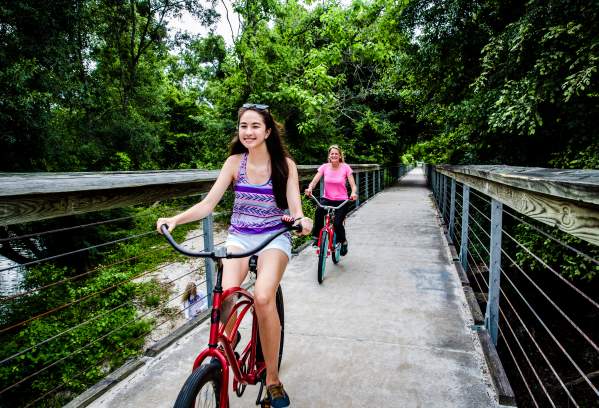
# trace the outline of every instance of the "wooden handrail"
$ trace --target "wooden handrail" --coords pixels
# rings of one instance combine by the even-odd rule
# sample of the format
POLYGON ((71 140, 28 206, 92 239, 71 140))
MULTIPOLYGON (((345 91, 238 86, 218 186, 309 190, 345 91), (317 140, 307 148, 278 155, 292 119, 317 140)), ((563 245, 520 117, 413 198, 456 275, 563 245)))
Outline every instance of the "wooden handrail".
POLYGON ((508 206, 518 212, 548 225, 554 226, 564 231, 599 246, 599 170, 573 170, 504 166, 457 166, 441 165, 435 167, 438 172, 469 186, 508 206))
MULTIPOLYGON (((95 172, 56 173, 0 173, 0 225, 4 226, 89 212, 104 210, 186 196, 207 192, 218 176, 219 170, 165 170, 161 171, 95 172)), ((298 165, 300 178, 305 179, 312 177, 319 166, 298 165)), ((357 173, 379 169, 379 164, 353 164, 352 169, 357 173)))

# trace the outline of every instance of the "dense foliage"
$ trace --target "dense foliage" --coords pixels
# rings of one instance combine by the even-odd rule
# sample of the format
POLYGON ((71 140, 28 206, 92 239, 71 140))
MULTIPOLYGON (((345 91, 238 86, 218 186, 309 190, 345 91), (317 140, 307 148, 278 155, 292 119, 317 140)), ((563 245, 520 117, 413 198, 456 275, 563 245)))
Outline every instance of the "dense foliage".
POLYGON ((18 0, 0 5, 0 163, 4 171, 53 171, 217 167, 222 161, 235 124, 235 110, 247 100, 269 103, 286 127, 288 141, 297 160, 304 163, 322 161, 322 147, 334 141, 346 146, 351 162, 396 162, 408 150, 415 158, 433 162, 518 164, 569 167, 597 167, 597 143, 592 118, 599 114, 597 68, 599 53, 598 3, 594 1, 472 1, 468 0, 356 1, 345 7, 333 1, 307 5, 296 0, 281 2, 275 0, 234 2, 230 14, 241 19, 240 33, 229 47, 220 35, 193 36, 175 32, 168 24, 183 13, 190 13, 208 28, 219 18, 209 2, 155 0, 64 0, 49 2, 18 0))
MULTIPOLYGON (((208 30, 225 17, 216 15, 214 1, 174 0, 14 0, 0 3, 0 171, 82 171, 193 168, 219 168, 236 125, 236 109, 245 101, 267 103, 285 127, 287 142, 296 161, 303 164, 321 163, 329 143, 342 144, 349 162, 395 163, 422 160, 432 163, 479 164, 493 163, 568 168, 599 168, 599 139, 592 119, 599 116, 599 2, 595 0, 491 0, 356 0, 344 6, 335 0, 318 1, 235 0, 229 10, 231 18, 239 18, 242 27, 231 45, 212 31, 198 36, 174 31, 171 22, 187 12, 208 30)), ((146 261, 94 271, 99 264, 106 265, 158 244, 157 237, 108 251, 56 261, 55 265, 30 268, 25 282, 29 290, 81 274, 89 274, 48 291, 31 295, 2 309, 2 327, 119 284, 103 297, 93 297, 47 319, 36 319, 17 333, 0 333, 3 358, 92 318, 92 323, 65 333, 62 341, 31 349, 0 369, 0 385, 5 386, 70 354, 102 335, 107 336, 39 376, 31 386, 36 399, 48 389, 64 383, 64 393, 47 400, 47 405, 59 405, 143 348, 143 337, 154 323, 138 313, 168 295, 153 282, 133 283, 134 277, 159 263, 166 255, 160 252, 146 261)), ((115 230, 98 230, 73 238, 35 241, 26 254, 54 253, 74 240, 83 245, 117 237, 122 231, 144 232, 160 210, 115 230)), ((564 276, 593 280, 596 270, 565 258, 564 276)), ((545 260, 558 253, 540 250, 548 245, 524 227, 518 235, 542 252, 545 260)), ((24 264, 23 254, 4 245, 0 253, 24 264)), ((8 392, 13 401, 21 400, 29 390, 23 387, 8 392)), ((534 266, 534 261, 522 253, 518 261, 534 266)), ((0 239, 10 233, 2 228, 0 239)))
POLYGON ((414 154, 432 162, 469 163, 503 163, 515 165, 575 168, 597 168, 599 146, 592 118, 599 113, 597 62, 599 57, 599 29, 597 25, 599 6, 598 1, 503 1, 481 2, 455 0, 451 1, 412 1, 405 13, 408 28, 416 31, 414 52, 409 54, 408 63, 415 81, 409 81, 405 90, 418 97, 419 118, 435 126, 432 139, 428 137, 411 150, 414 154))

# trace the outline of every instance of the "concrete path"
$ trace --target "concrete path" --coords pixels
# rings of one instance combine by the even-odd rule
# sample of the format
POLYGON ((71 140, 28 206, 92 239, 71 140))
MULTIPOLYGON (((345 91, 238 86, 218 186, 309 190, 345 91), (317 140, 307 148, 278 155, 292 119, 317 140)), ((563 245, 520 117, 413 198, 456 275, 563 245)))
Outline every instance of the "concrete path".
MULTIPOLYGON (((396 186, 382 191, 346 221, 350 253, 336 266, 329 260, 327 277, 321 286, 316 282, 316 252, 310 247, 293 259, 288 267, 282 283, 285 296, 286 334, 281 376, 295 407, 454 407, 465 408, 498 407, 476 335, 470 328, 471 321, 457 274, 451 262, 421 170, 416 168, 396 186)), ((195 355, 205 346, 208 336, 207 325, 203 324, 127 378, 94 403, 91 407, 171 407, 190 370, 195 355)), ((253 407, 258 387, 248 387, 243 398, 231 397, 231 407, 253 407)))

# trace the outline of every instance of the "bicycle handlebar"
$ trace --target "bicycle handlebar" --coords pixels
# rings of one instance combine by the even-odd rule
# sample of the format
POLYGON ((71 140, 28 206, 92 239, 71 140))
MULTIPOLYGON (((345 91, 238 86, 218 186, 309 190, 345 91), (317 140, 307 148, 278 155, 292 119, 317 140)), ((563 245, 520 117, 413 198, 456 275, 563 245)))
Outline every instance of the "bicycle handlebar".
MULTIPOLYGON (((228 253, 225 247, 219 247, 214 250, 209 252, 205 251, 194 252, 183 247, 176 242, 168 230, 167 224, 161 225, 160 229, 167 240, 172 247, 179 252, 187 256, 194 257, 200 257, 216 259, 220 259, 224 258, 228 259, 235 258, 242 258, 250 256, 258 252, 268 245, 272 241, 277 237, 288 231, 293 231, 302 232, 302 224, 294 225, 284 222, 286 228, 270 236, 254 249, 241 253, 228 253)), ((302 218, 298 218, 292 222, 294 222, 302 218)))
POLYGON ((347 203, 347 202, 351 200, 347 199, 337 206, 335 207, 321 204, 318 200, 312 193, 310 196, 317 204, 319 206, 324 209, 330 209, 337 210, 347 203))

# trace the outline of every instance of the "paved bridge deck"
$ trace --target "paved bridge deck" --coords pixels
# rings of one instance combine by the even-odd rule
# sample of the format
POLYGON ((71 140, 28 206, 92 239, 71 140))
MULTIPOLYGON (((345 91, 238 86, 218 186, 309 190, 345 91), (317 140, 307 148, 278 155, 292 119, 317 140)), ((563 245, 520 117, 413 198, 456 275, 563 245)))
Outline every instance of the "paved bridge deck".
MULTIPOLYGON (((450 259, 421 170, 417 168, 395 186, 382 191, 346 221, 350 252, 337 266, 329 260, 327 278, 321 286, 316 282, 316 257, 312 248, 306 249, 289 264, 282 283, 285 296, 286 334, 281 376, 295 407, 496 407, 496 400, 475 333, 470 328, 471 322, 459 279, 450 259)), ((208 336, 205 322, 135 372, 93 403, 91 407, 170 407, 190 370, 194 357, 205 344, 208 336)), ((231 407, 252 407, 258 387, 248 387, 242 399, 231 396, 231 407)))

